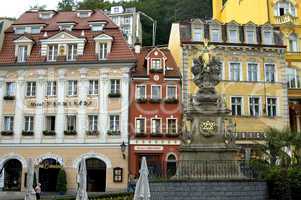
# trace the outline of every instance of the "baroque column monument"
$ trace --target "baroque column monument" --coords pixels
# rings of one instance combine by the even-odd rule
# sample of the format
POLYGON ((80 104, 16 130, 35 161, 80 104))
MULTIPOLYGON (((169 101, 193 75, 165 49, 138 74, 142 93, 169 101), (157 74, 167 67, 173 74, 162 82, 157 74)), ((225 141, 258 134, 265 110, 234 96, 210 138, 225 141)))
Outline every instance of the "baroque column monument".
MULTIPOLYGON (((191 164, 198 162, 202 165, 204 162, 213 164, 220 163, 228 161, 235 161, 235 155, 237 154, 238 150, 233 139, 229 137, 226 144, 225 134, 231 132, 229 125, 226 127, 225 121, 230 112, 226 107, 224 103, 223 98, 216 93, 215 86, 220 82, 221 66, 221 62, 211 55, 211 51, 212 47, 208 47, 208 43, 207 39, 204 43, 204 47, 199 58, 195 59, 192 69, 191 69, 194 76, 193 81, 198 88, 197 93, 191 98, 190 103, 185 112, 186 121, 184 127, 183 144, 180 150, 180 161, 183 163, 178 166, 178 175, 190 177, 196 176, 197 177, 202 176, 203 171, 201 169, 193 171, 189 169, 191 164)), ((231 166, 231 170, 233 170, 233 166, 231 166)))

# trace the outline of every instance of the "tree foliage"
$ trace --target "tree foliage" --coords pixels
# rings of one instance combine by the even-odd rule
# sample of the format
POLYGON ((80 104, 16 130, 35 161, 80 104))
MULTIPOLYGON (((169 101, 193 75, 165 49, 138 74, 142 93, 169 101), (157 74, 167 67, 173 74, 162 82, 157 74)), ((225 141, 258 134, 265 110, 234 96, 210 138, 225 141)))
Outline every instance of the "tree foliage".
POLYGON ((69 11, 71 11, 74 6, 76 6, 76 4, 74 0, 61 0, 58 4, 58 10, 69 11))
MULTIPOLYGON (((108 10, 111 6, 120 5, 124 6, 125 8, 132 7, 136 7, 139 11, 143 12, 151 17, 156 20, 158 24, 157 31, 156 40, 158 45, 163 45, 168 43, 170 29, 173 22, 191 19, 192 18, 201 18, 210 19, 212 14, 211 13, 211 0, 144 0, 127 2, 115 3, 104 2, 103 0, 85 0, 78 2, 76 6, 81 9, 99 9, 108 10)), ((152 45, 152 22, 142 17, 143 35, 143 45, 152 45)), ((60 10, 64 10, 68 7, 59 6, 60 10)), ((72 1, 70 0, 62 0, 59 4, 63 2, 72 1)))
POLYGON ((56 191, 64 194, 67 190, 67 181, 66 174, 64 169, 60 169, 59 173, 58 174, 56 189, 56 191))

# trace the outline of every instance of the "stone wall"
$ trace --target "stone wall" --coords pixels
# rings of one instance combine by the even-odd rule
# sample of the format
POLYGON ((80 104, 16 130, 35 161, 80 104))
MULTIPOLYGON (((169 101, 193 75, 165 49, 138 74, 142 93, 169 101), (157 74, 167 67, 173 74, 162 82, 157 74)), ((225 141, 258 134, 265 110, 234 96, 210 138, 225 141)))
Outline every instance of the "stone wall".
POLYGON ((267 185, 265 182, 247 181, 170 181, 166 182, 150 182, 151 196, 151 200, 267 200, 267 185))

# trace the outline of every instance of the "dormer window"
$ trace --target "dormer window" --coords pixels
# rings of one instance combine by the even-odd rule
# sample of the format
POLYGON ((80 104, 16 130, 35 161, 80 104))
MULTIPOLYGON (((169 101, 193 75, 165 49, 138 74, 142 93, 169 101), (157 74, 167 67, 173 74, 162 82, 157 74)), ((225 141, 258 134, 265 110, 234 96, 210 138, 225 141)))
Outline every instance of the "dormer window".
POLYGON ((72 31, 73 27, 74 27, 75 23, 57 23, 59 24, 59 28, 62 32, 64 30, 71 31, 72 31))
POLYGON ((15 30, 15 34, 24 34, 25 32, 25 27, 16 27, 15 30))
POLYGON ((204 34, 203 29, 199 28, 194 28, 193 31, 193 41, 198 42, 203 41, 203 36, 204 34))
POLYGON ((55 12, 56 11, 43 11, 39 12, 39 18, 42 19, 50 19, 54 16, 55 12))
POLYGON ((211 42, 220 42, 220 30, 218 29, 211 29, 210 34, 211 42))
POLYGON ((77 44, 70 44, 68 45, 68 49, 67 60, 70 61, 75 61, 77 56, 77 44))
POLYGON ((34 34, 38 34, 40 33, 42 28, 43 28, 43 27, 42 23, 41 25, 33 25, 29 26, 31 25, 24 26, 20 25, 22 26, 15 26, 14 28, 15 34, 21 34, 19 35, 27 33, 34 34))
POLYGON ((39 34, 41 31, 41 27, 39 26, 35 26, 31 27, 31 33, 34 34, 39 34))
POLYGON ((28 47, 26 46, 19 46, 18 49, 17 61, 20 63, 21 62, 26 62, 27 60, 27 55, 28 47))
POLYGON ((77 16, 80 18, 86 18, 91 16, 92 15, 92 11, 90 10, 78 10, 77 12, 77 16))
POLYGON ((257 43, 256 30, 256 26, 252 24, 248 24, 250 25, 246 25, 244 28, 245 34, 245 42, 248 44, 255 44, 257 43))
POLYGON ((233 29, 229 29, 228 34, 229 38, 229 42, 232 43, 238 43, 239 39, 238 40, 239 36, 238 29, 237 29, 231 28, 233 29))
POLYGON ((100 43, 99 46, 98 58, 99 60, 103 60, 107 58, 108 50, 108 48, 107 43, 100 43))
POLYGON ((94 39, 96 43, 96 53, 98 57, 99 60, 105 60, 110 52, 111 52, 111 49, 113 38, 108 35, 104 34, 102 34, 98 36, 94 38, 94 39))
POLYGON ((159 70, 162 69, 161 59, 152 59, 151 62, 151 69, 155 70, 159 70))
POLYGON ((48 53, 47 60, 50 61, 55 61, 57 60, 58 52, 58 45, 49 45, 48 48, 48 53))
POLYGON ((275 16, 279 16, 290 15, 294 17, 296 17, 296 9, 294 5, 290 2, 286 1, 288 2, 277 2, 275 5, 275 16))
POLYGON ((89 26, 90 26, 92 31, 94 32, 103 31, 104 28, 106 24, 106 22, 89 22, 89 26))
POLYGON ((263 43, 266 45, 273 45, 273 34, 272 30, 263 30, 263 43))

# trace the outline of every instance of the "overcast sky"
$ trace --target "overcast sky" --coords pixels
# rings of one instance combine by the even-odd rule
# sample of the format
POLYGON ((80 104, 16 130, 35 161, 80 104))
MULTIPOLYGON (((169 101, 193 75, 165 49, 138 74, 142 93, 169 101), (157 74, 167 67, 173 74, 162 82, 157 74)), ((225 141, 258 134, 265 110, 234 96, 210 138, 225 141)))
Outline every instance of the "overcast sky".
POLYGON ((30 6, 37 5, 35 4, 42 5, 46 5, 47 7, 47 9, 56 9, 57 7, 57 3, 61 0, 1 0, 0 13, 0 17, 13 17, 17 18, 24 12, 30 8, 30 6))

